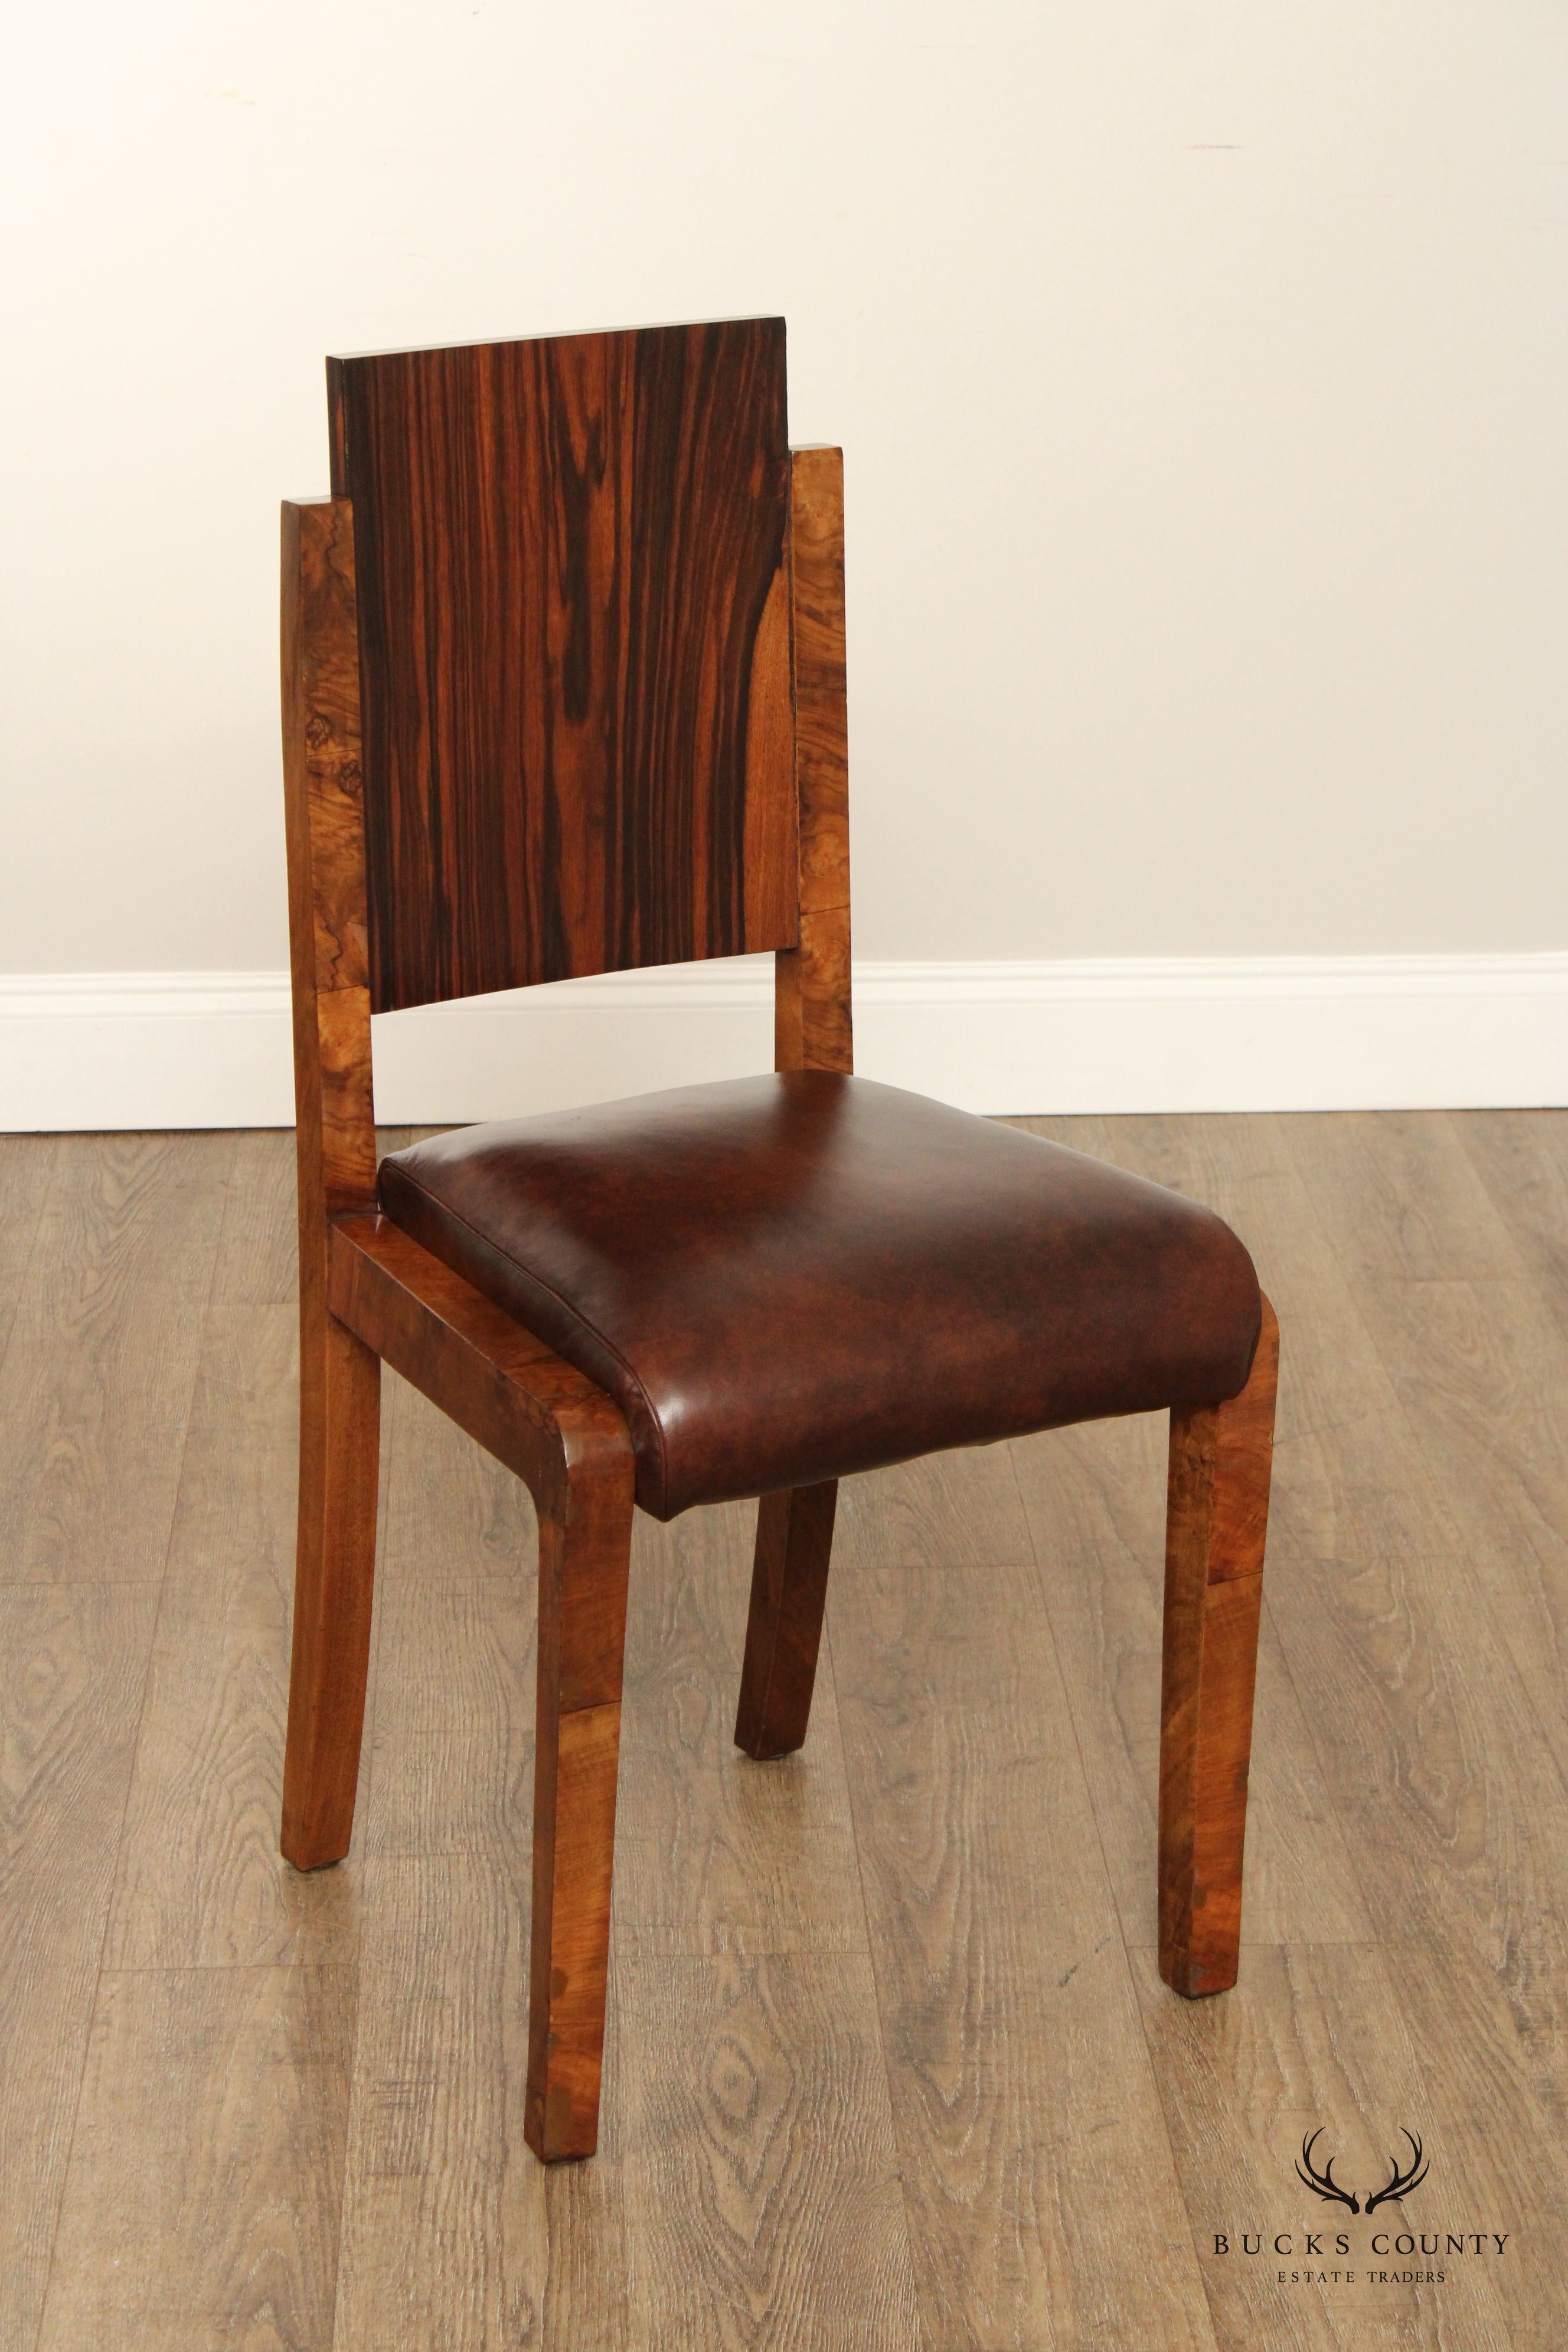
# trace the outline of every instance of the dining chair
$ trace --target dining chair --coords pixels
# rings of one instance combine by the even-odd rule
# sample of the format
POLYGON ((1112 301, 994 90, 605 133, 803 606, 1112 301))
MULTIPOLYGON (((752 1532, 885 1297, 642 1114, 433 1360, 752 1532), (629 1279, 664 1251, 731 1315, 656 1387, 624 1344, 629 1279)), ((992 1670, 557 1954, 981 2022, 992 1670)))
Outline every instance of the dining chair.
POLYGON ((597 2137, 631 1516, 760 1496, 735 1740, 753 1759, 782 1758, 805 1740, 840 1477, 935 1451, 1154 1408, 1171 1412, 1158 1843, 1159 1965, 1178 1993, 1218 1992, 1237 1978, 1246 1801, 1276 1377, 1277 1329, 1246 1249, 1219 1219, 1191 1200, 1015 1129, 852 1074, 841 459, 837 449, 787 446, 784 320, 766 319, 367 355, 328 362, 331 497, 283 507, 283 703, 298 1129, 301 1348, 299 1538, 281 1850, 302 1871, 342 1859, 351 1841, 368 1663, 377 1499, 379 1370, 387 1362, 528 1485, 540 1527, 527 2141, 543 2161, 591 2155, 597 2137), (440 1134, 377 1161, 372 1090, 372 1014, 583 975, 761 950, 775 953, 774 1071, 440 1134))

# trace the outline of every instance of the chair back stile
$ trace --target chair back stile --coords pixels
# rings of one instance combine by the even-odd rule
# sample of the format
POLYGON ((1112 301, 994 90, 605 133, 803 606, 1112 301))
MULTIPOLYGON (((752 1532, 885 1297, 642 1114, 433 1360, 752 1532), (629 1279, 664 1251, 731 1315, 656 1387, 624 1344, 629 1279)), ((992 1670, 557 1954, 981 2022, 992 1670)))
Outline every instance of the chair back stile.
MULTIPOLYGON (((358 652, 353 515, 346 500, 284 504, 282 511, 282 710, 296 1092, 301 1312, 308 1325, 325 1311, 328 1225, 333 1216, 376 1206, 376 1150, 373 1094, 358 652)), ((310 1378, 310 1350, 302 1372, 310 1378)))
POLYGON ((775 1068, 853 1072, 852 1037, 844 529, 842 451, 835 447, 806 447, 792 452, 789 530, 795 780, 798 807, 799 937, 797 946, 777 952, 775 984, 775 1068))

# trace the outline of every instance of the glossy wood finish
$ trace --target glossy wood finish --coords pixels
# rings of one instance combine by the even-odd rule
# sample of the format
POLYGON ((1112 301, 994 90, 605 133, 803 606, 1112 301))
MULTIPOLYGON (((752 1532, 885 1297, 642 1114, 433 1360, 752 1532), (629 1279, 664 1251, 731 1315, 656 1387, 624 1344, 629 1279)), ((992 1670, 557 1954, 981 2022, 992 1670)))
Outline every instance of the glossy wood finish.
POLYGON ((539 1516, 540 1558, 529 2053, 525 2129, 528 2144, 544 2162, 592 2155, 596 2145, 605 2011, 634 1463, 625 1422, 605 1395, 386 1219, 372 1216, 340 1219, 330 1235, 329 1301, 342 1324, 528 1484, 539 1516))
POLYGON ((540 1513, 539 1604, 528 2079, 524 2120, 526 2144, 545 2162, 589 2157, 597 2146, 606 1996, 623 1664, 632 1516, 633 1462, 627 1439, 617 1448, 604 1446, 568 1464, 568 1492, 561 1504, 540 1513))
POLYGON ((1229 1989, 1237 1976, 1248 1775, 1279 1360, 1279 1329, 1267 1299, 1258 1346, 1248 1384, 1234 1401, 1171 1415, 1160 1785, 1159 1952, 1161 1974, 1176 1991, 1192 1998, 1229 1989))
POLYGON ((326 1291, 328 1224, 335 1213, 374 1206, 376 1195, 367 964, 353 530, 351 509, 338 502, 283 507, 283 721, 296 1084, 300 1323, 300 1453, 293 1648, 283 1800, 282 1851, 300 1869, 338 1862, 349 1850, 357 1784, 371 1632, 378 1469, 379 1360, 328 1312, 326 1291))
MULTIPOLYGON (((799 942, 775 956, 775 1068, 853 1071, 850 923, 843 459, 837 447, 807 447, 791 452, 790 579, 795 729, 795 757, 799 814, 799 942)), ((837 1482, 763 1497, 759 1505, 750 1612, 735 1734, 736 1744, 758 1759, 791 1753, 805 1738, 825 1608, 837 1482)))
MULTIPOLYGON (((371 1643, 379 1366, 385 1360, 530 1486, 541 1528, 531 1996, 523 2137, 543 2159, 588 2155, 597 2144, 633 1485, 627 1430, 606 1397, 377 1213, 370 1062, 371 1011, 582 972, 774 945, 779 1068, 852 1068, 842 469, 837 449, 784 452, 782 324, 752 322, 333 363, 334 500, 285 510, 285 725, 298 1075, 302 1361, 300 1544, 284 1811, 284 1852, 307 1867, 348 1851, 371 1643)), ((1171 1547, 1184 1600, 1173 1612, 1166 1755, 1188 1745, 1186 1827, 1175 1815, 1183 1768, 1166 1770, 1161 1915, 1184 1946, 1184 1990, 1218 1989, 1230 1906, 1237 1911, 1246 1754, 1239 1692, 1256 1636, 1257 1574, 1229 1566, 1263 1530, 1236 1523, 1247 1403, 1178 1419, 1171 1547)), ((763 1502, 736 1741, 755 1758, 787 1755, 805 1741, 822 1625, 837 1491, 830 1483, 763 1502)))
POLYGON ((795 716, 795 772, 799 806, 799 941, 778 954, 775 963, 775 1068, 852 1070, 845 560, 842 451, 833 447, 811 447, 792 452, 790 552, 795 716))
POLYGON ((560 1509, 568 1500, 571 1470, 583 1460, 622 1454, 627 1444, 623 1419, 603 1392, 387 1219, 374 1213, 339 1220, 331 1234, 328 1296, 334 1317, 528 1485, 538 1509, 560 1509))
POLYGON ((780 1757, 801 1748, 805 1738, 819 1650, 837 1494, 837 1481, 763 1496, 759 1504, 751 1603, 735 1734, 735 1744, 759 1761, 780 1757))
POLYGON ((358 528, 373 1002, 377 1011, 564 977, 784 946, 796 938, 796 851, 784 551, 789 500, 783 320, 770 319, 349 358, 331 363, 335 493, 353 499, 358 528))

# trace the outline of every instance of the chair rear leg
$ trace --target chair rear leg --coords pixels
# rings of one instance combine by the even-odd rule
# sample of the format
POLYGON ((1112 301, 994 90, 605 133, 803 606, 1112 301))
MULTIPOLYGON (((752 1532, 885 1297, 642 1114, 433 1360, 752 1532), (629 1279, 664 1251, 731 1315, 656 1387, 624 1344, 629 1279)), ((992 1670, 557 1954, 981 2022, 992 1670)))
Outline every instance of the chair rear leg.
POLYGON ((540 1510, 540 1582, 529 2063, 523 2132, 528 2144, 544 2163, 591 2156, 596 2146, 605 2009, 623 1663, 632 1513, 632 1456, 625 1446, 574 1465, 561 1505, 540 1510))
POLYGON ((1196 1998, 1234 1985, 1238 1965, 1246 1810, 1278 1366, 1279 1328, 1266 1298, 1258 1352, 1247 1387, 1230 1402, 1172 1414, 1167 1528, 1159 1833, 1159 1951, 1161 1976, 1178 1993, 1196 1998))
POLYGON ((837 1480, 764 1496, 760 1501, 750 1611, 735 1734, 735 1744, 758 1760, 776 1759, 799 1748, 805 1739, 822 1627, 837 1500, 837 1480))
POLYGON ((283 1790, 281 1851, 297 1868, 308 1871, 342 1859, 349 1850, 355 1801, 369 1658, 377 1507, 380 1364, 377 1356, 324 1309, 304 1318, 301 1349, 299 1514, 290 1684, 283 1790))

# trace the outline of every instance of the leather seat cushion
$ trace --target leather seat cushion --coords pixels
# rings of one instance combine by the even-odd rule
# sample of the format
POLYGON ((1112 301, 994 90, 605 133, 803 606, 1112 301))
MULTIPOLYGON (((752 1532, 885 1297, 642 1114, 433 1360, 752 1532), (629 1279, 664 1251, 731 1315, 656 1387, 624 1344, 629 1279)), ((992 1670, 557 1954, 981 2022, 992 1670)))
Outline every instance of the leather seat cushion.
POLYGON ((395 1222, 605 1389, 626 1415, 637 1456, 638 1503, 662 1519, 695 1504, 809 1484, 938 1450, 1085 1420, 1228 1398, 1245 1386, 1261 1323, 1258 1286, 1247 1251, 1216 1216, 1180 1195, 1062 1148, 891 1087, 833 1073, 798 1072, 705 1085, 559 1114, 457 1129, 390 1156, 380 1168, 383 1209, 395 1222))

